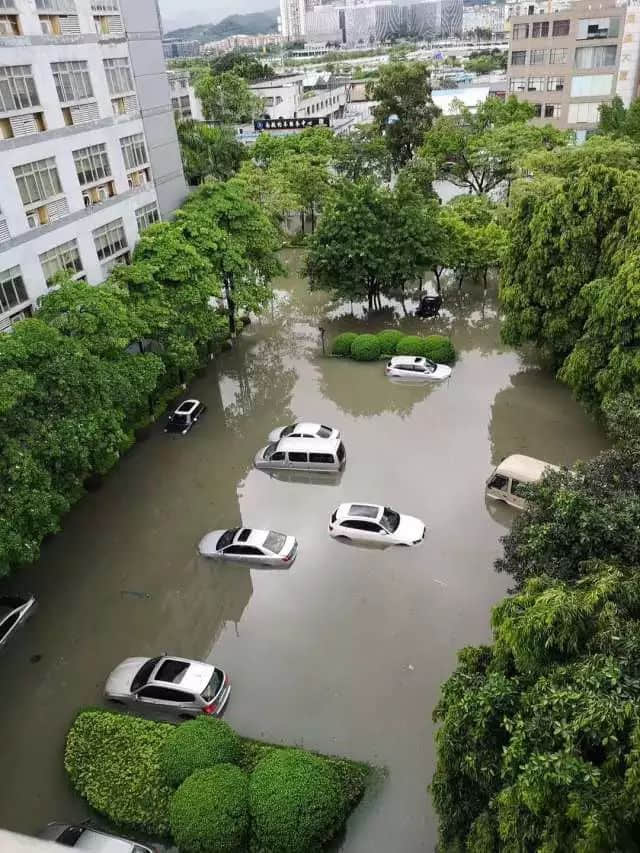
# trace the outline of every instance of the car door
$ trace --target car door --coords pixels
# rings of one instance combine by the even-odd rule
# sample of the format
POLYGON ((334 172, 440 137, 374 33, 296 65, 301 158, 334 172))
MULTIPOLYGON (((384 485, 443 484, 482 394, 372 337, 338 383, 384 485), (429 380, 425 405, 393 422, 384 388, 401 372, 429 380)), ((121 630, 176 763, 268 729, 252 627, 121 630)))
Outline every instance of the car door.
POLYGON ((519 509, 525 509, 527 505, 526 499, 519 494, 519 490, 523 483, 512 477, 509 484, 509 503, 513 506, 519 509))
POLYGON ((287 467, 286 454, 282 451, 277 451, 272 454, 270 461, 270 466, 277 469, 283 469, 287 467))
POLYGON ((257 560, 264 559, 265 556, 262 550, 254 546, 242 545, 232 545, 225 549, 224 550, 224 558, 236 561, 247 561, 251 562, 257 560))
POLYGON ((377 542, 382 541, 383 537, 380 526, 375 522, 363 520, 346 520, 341 526, 347 528, 347 534, 351 537, 362 541, 377 542))
POLYGON ((287 453, 288 458, 287 462, 289 467, 298 470, 308 470, 309 466, 308 453, 304 452, 290 452, 287 453))
POLYGON ((194 696, 183 691, 158 685, 150 685, 141 689, 136 696, 137 700, 143 703, 155 712, 190 713, 195 714, 197 711, 194 696))

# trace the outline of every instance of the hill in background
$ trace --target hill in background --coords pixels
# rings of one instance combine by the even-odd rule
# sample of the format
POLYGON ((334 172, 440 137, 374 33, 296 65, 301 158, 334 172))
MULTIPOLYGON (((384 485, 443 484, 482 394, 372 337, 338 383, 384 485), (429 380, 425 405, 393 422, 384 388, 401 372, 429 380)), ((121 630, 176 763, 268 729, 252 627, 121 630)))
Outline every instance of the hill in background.
POLYGON ((165 38, 175 38, 189 40, 196 40, 203 43, 219 40, 231 36, 243 34, 250 35, 277 32, 277 17, 280 10, 275 8, 267 11, 246 14, 230 15, 216 24, 204 24, 175 30, 165 33, 165 38))

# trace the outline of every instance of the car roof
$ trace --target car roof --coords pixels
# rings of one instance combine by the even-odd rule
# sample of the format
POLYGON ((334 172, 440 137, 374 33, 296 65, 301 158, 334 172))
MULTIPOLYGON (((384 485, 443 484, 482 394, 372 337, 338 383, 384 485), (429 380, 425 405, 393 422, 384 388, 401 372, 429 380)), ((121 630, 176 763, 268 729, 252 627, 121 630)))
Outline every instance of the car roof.
POLYGON ((266 539, 269 534, 269 530, 246 528, 240 528, 234 539, 234 544, 244 544, 258 546, 263 545, 266 539), (248 531, 248 537, 246 534, 248 531))
POLYGON ((531 482, 537 482, 542 476, 547 469, 558 471, 559 467, 550 463, 535 458, 520 454, 514 454, 505 458, 497 467, 495 473, 510 477, 526 483, 531 482))
POLYGON ((203 662, 186 659, 171 655, 162 658, 152 676, 147 683, 168 684, 172 684, 179 687, 184 690, 191 692, 201 693, 209 682, 215 668, 211 665, 203 662), (188 664, 187 668, 180 676, 179 681, 166 681, 157 679, 157 674, 167 660, 188 664))
POLYGON ((134 842, 120 838, 111 837, 88 828, 80 837, 72 849, 82 851, 86 853, 131 853, 134 846, 134 842))
POLYGON ((406 365, 421 364, 426 361, 425 357, 419 356, 392 356, 391 361, 392 365, 406 365))
POLYGON ((341 504, 336 511, 337 517, 341 519, 352 518, 362 518, 370 520, 377 520, 381 515, 384 509, 381 505, 376 505, 364 502, 351 502, 341 504))
POLYGON ((278 441, 278 450, 287 452, 291 451, 296 452, 318 452, 321 447, 329 452, 336 452, 341 440, 336 438, 298 438, 286 437, 278 441))
POLYGON ((182 402, 175 411, 176 413, 185 414, 189 413, 199 405, 200 405, 200 401, 196 399, 190 399, 182 402))
MULTIPOLYGON (((317 422, 298 421, 294 425, 296 429, 302 431, 317 432, 321 427, 326 426, 317 422)), ((330 426, 326 428, 332 429, 330 426)))

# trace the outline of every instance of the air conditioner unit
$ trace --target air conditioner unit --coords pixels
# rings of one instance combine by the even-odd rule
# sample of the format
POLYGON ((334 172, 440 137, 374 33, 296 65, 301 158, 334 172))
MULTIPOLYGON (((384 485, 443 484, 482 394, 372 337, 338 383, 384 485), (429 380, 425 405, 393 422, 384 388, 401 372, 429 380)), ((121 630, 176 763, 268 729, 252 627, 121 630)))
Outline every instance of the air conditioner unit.
POLYGON ((40 221, 39 217, 37 213, 32 213, 27 215, 27 221, 29 229, 35 229, 40 227, 40 221))

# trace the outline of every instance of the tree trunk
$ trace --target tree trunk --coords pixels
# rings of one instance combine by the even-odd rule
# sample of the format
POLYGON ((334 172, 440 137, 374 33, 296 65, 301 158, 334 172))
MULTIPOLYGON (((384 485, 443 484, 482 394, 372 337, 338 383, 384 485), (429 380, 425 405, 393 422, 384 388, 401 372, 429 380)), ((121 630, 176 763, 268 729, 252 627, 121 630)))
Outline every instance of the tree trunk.
POLYGON ((231 336, 235 336, 236 332, 236 322, 235 317, 236 309, 235 302, 232 295, 233 291, 232 275, 225 275, 224 280, 225 294, 227 302, 228 310, 229 328, 231 336))
POLYGON ((422 294, 423 286, 423 278, 421 274, 419 277, 419 293, 422 294))
POLYGON ((441 278, 442 270, 439 270, 437 266, 433 268, 433 272, 436 278, 437 293, 440 295, 441 293, 441 278))
POLYGON ((301 227, 301 233, 305 235, 305 211, 301 209, 300 213, 301 227))
POLYGON ((316 219, 315 212, 315 206, 313 202, 312 202, 310 210, 311 212, 311 231, 312 235, 314 234, 315 230, 316 219))
POLYGON ((464 278, 464 272, 463 272, 459 274, 458 279, 458 292, 460 292, 461 291, 464 278))
POLYGON ((483 301, 486 296, 487 288, 488 288, 487 279, 488 269, 485 267, 483 274, 483 301))

